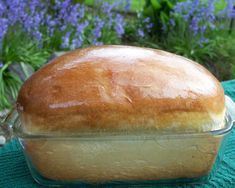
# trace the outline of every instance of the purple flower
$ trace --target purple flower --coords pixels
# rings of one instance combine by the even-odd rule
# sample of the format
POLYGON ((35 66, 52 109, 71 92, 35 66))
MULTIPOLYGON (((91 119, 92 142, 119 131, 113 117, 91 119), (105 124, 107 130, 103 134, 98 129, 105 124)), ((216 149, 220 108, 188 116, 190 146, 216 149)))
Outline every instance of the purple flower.
MULTIPOLYGON (((112 10, 116 8, 120 5, 124 3, 123 0, 117 0, 113 2, 115 3, 111 4, 107 2, 104 2, 100 0, 96 0, 97 4, 101 4, 101 9, 107 16, 108 17, 112 17, 112 10)), ((130 7, 130 0, 126 0, 126 5, 125 3, 124 12, 128 7, 129 5, 130 7)))
POLYGON ((154 25, 155 24, 151 23, 151 21, 149 17, 145 18, 143 21, 145 29, 146 28, 148 32, 150 32, 154 25))
POLYGON ((207 30, 208 29, 212 30, 215 29, 215 0, 208 0, 208 4, 200 0, 194 0, 192 1, 189 0, 175 4, 174 10, 171 14, 172 18, 169 21, 169 26, 171 27, 175 27, 176 23, 175 24, 176 19, 181 19, 189 26, 188 28, 189 32, 193 32, 193 36, 197 36, 202 39, 204 39, 201 41, 205 41, 205 34, 204 34, 207 30))
POLYGON ((130 10, 131 6, 131 0, 126 0, 125 7, 124 6, 124 11, 127 12, 130 10))
POLYGON ((175 27, 176 24, 174 19, 170 19, 169 22, 170 25, 174 27, 175 27))
POLYGON ((190 30, 193 31, 194 35, 196 35, 198 33, 199 29, 199 19, 197 17, 193 17, 190 25, 190 30))
POLYGON ((149 23, 151 21, 149 17, 146 18, 142 21, 145 23, 149 23))
POLYGON ((124 34, 124 27, 125 23, 123 18, 124 17, 119 14, 117 14, 115 20, 115 29, 119 37, 123 36, 121 35, 124 34))
POLYGON ((42 33, 39 31, 35 31, 34 30, 33 35, 40 44, 41 44, 42 40, 42 33))
POLYGON ((186 12, 188 13, 184 15, 184 20, 186 20, 191 19, 189 18, 193 16, 195 12, 198 8, 200 0, 194 0, 191 5, 189 3, 186 5, 190 5, 190 9, 187 9, 190 11, 186 12))
POLYGON ((67 10, 69 10, 71 5, 71 0, 66 0, 62 1, 58 0, 60 1, 56 1, 56 6, 54 6, 60 10, 60 15, 58 16, 62 17, 62 18, 67 16, 67 10))
POLYGON ((4 67, 3 66, 3 62, 1 60, 0 62, 0 68, 4 67))
POLYGON ((108 18, 109 18, 107 22, 107 26, 110 27, 112 26, 113 20, 113 14, 112 10, 113 6, 107 2, 103 2, 101 6, 101 8, 104 13, 107 17, 108 18))
POLYGON ((186 11, 188 14, 188 10, 190 10, 191 6, 191 2, 187 1, 185 2, 180 2, 175 5, 174 9, 174 13, 179 14, 184 13, 184 15, 186 11))
POLYGON ((27 32, 32 34, 33 38, 34 36, 35 38, 40 44, 42 41, 41 42, 42 38, 42 33, 40 32, 40 28, 43 23, 44 16, 43 12, 39 12, 41 13, 36 13, 32 15, 27 16, 29 17, 24 21, 24 27, 27 32))
POLYGON ((199 46, 202 47, 210 41, 206 38, 202 36, 199 41, 199 46))
POLYGON ((68 20, 66 21, 69 21, 73 26, 77 24, 79 14, 78 16, 78 9, 80 5, 81 4, 76 4, 75 6, 71 7, 70 12, 68 15, 68 20))
POLYGON ((207 27, 206 25, 202 25, 204 26, 200 27, 200 33, 204 33, 206 31, 207 27))
POLYGON ((78 25, 77 26, 77 32, 82 33, 83 33, 84 29, 89 25, 89 22, 86 20, 85 22, 81 23, 78 25))
POLYGON ((70 38, 71 32, 67 32, 62 38, 62 43, 61 47, 64 49, 69 48, 70 40, 70 38))
POLYGON ((53 20, 51 15, 47 15, 46 18, 45 23, 47 27, 49 32, 49 36, 52 36, 53 34, 57 23, 56 22, 54 18, 53 20))
POLYGON ((228 0, 227 3, 227 8, 226 6, 227 12, 227 17, 230 18, 235 18, 235 1, 233 0, 228 0))
POLYGON ((0 16, 1 18, 4 14, 6 9, 6 7, 3 1, 0 1, 0 16))
MULTIPOLYGON (((115 31, 117 37, 121 37, 124 32, 125 21, 123 17, 112 10, 120 5, 126 11, 131 7, 131 0, 118 0, 111 4, 100 0, 97 0, 102 7, 97 7, 97 17, 94 19, 90 19, 85 13, 90 10, 83 4, 76 3, 72 0, 54 0, 54 4, 48 4, 47 1, 39 0, 34 0, 30 1, 26 0, 12 0, 10 1, 0 0, 0 40, 2 40, 8 29, 7 28, 16 24, 25 32, 34 39, 38 41, 39 45, 43 43, 43 39, 48 38, 54 38, 56 33, 60 33, 59 37, 61 37, 58 41, 62 41, 59 47, 64 48, 73 48, 81 47, 84 43, 84 38, 86 34, 90 34, 94 45, 98 45, 102 44, 101 40, 103 28, 107 30, 115 31), (86 29, 89 24, 94 27, 91 31, 86 29)), ((148 28, 152 27, 151 23, 145 22, 148 28)))
POLYGON ((8 29, 8 20, 4 18, 0 18, 0 27, 1 25, 0 30, 0 42, 1 42, 5 35, 8 29))
POLYGON ((22 20, 24 20, 27 16, 27 11, 26 13, 27 5, 28 2, 23 0, 13 0, 11 1, 6 1, 6 6, 8 7, 6 13, 7 11, 7 15, 6 15, 9 21, 9 24, 12 25, 16 24, 17 23, 22 22, 22 20))
POLYGON ((29 1, 29 8, 31 13, 34 14, 35 13, 37 8, 38 8, 39 6, 40 8, 43 3, 39 0, 33 0, 29 1))
POLYGON ((207 15, 210 15, 208 16, 213 15, 214 17, 213 13, 214 14, 215 7, 214 6, 215 0, 208 0, 208 6, 206 11, 207 15))
POLYGON ((85 13, 85 7, 86 6, 82 5, 80 7, 79 5, 78 14, 78 15, 80 19, 84 17, 85 13))
POLYGON ((218 15, 223 18, 227 18, 232 19, 230 18, 235 18, 235 0, 227 0, 227 3, 225 9, 224 9, 221 11, 220 11, 218 15))
POLYGON ((105 14, 106 12, 107 16, 110 16, 110 14, 112 10, 113 6, 112 8, 112 5, 107 2, 104 2, 101 6, 101 8, 104 12, 105 14))
POLYGON ((81 47, 84 41, 83 38, 84 31, 85 29, 89 24, 90 23, 86 20, 85 22, 81 23, 78 25, 77 24, 76 32, 74 36, 74 39, 72 41, 71 47, 69 48, 74 49, 81 47))
POLYGON ((75 49, 81 47, 83 43, 83 39, 81 35, 78 35, 77 37, 72 40, 72 43, 70 47, 71 49, 75 49))
POLYGON ((102 34, 102 32, 101 32, 104 25, 104 21, 102 20, 98 17, 96 17, 95 20, 95 28, 93 30, 95 40, 96 39, 100 38, 102 34))
POLYGON ((142 29, 138 29, 137 31, 137 35, 140 37, 144 37, 145 35, 143 30, 142 29))
POLYGON ((67 26, 68 25, 63 24, 65 25, 62 25, 60 29, 62 32, 66 30, 67 26))

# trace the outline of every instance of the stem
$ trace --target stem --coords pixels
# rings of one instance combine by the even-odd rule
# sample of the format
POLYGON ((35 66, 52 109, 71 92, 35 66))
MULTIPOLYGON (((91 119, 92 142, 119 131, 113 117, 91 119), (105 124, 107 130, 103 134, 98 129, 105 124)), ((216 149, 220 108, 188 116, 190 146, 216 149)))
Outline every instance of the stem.
POLYGON ((229 33, 230 35, 232 32, 234 22, 234 18, 232 18, 230 22, 229 33))

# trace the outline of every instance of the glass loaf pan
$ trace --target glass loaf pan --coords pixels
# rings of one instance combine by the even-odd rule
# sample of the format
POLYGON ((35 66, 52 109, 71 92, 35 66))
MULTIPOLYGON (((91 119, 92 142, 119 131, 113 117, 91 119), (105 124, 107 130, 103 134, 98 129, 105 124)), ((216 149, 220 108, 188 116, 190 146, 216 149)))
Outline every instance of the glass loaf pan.
POLYGON ((159 132, 128 134, 106 134, 67 136, 39 135, 32 135, 24 133, 21 128, 21 124, 15 111, 10 114, 1 128, 2 133, 7 141, 13 137, 17 137, 20 142, 26 158, 28 166, 34 179, 39 183, 45 185, 53 185, 57 186, 62 185, 104 184, 136 184, 177 183, 198 183, 207 181, 213 166, 213 173, 216 173, 216 169, 223 157, 223 146, 226 142, 226 136, 232 129, 235 116, 233 100, 226 96, 226 108, 225 127, 219 130, 200 133, 157 133, 159 132), (217 159, 216 165, 214 165, 217 159))

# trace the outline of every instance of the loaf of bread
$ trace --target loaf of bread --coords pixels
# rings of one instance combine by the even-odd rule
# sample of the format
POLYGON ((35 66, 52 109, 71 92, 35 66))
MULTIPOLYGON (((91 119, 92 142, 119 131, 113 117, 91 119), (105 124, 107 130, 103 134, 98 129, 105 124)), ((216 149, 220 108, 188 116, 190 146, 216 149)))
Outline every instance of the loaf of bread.
POLYGON ((20 117, 23 131, 28 134, 39 135, 62 136, 54 141, 49 138, 22 141, 29 160, 42 176, 54 180, 65 180, 99 182, 118 180, 151 180, 196 177, 204 175, 210 170, 216 156, 220 143, 221 138, 208 134, 198 137, 187 136, 187 133, 202 133, 223 128, 225 112, 224 94, 219 82, 210 72, 200 65, 186 58, 163 51, 145 48, 125 46, 102 46, 75 50, 55 59, 43 67, 25 82, 19 93, 17 107, 20 117), (148 135, 158 135, 151 140, 148 135), (85 135, 89 136, 84 139, 85 135), (68 138, 72 136, 72 140, 68 138))
POLYGON ((57 58, 39 70, 28 80, 25 83, 20 91, 17 104, 23 125, 26 131, 34 133, 49 133, 53 132, 68 133, 103 131, 125 131, 166 130, 205 131, 219 129, 223 124, 225 110, 224 99, 224 94, 220 84, 213 75, 200 65, 188 59, 163 51, 144 48, 121 46, 104 46, 84 49, 79 49, 57 58))

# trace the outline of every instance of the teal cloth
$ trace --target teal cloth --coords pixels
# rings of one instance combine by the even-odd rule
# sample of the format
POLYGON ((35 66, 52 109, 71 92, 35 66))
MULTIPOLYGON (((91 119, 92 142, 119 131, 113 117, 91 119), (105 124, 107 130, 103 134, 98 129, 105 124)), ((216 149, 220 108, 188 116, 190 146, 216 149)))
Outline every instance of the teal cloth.
MULTIPOLYGON (((19 188, 26 187, 43 187, 39 185, 32 179, 22 152, 18 143, 14 140, 0 149, 0 188, 16 188, 21 187, 19 188)), ((204 187, 208 188, 217 187, 224 187, 229 188, 235 187, 235 127, 232 132, 229 136, 228 141, 225 147, 225 153, 222 162, 219 166, 218 171, 211 177, 210 181, 204 184, 196 185, 189 185, 183 184, 178 187, 204 187)), ((235 102, 235 80, 224 82, 222 84, 224 88, 226 94, 230 96, 235 102)), ((140 187, 167 187, 169 186, 151 185, 137 186, 140 187)), ((127 187, 135 187, 134 185, 124 186, 127 187)), ((109 185, 105 187, 110 187, 109 185)))

